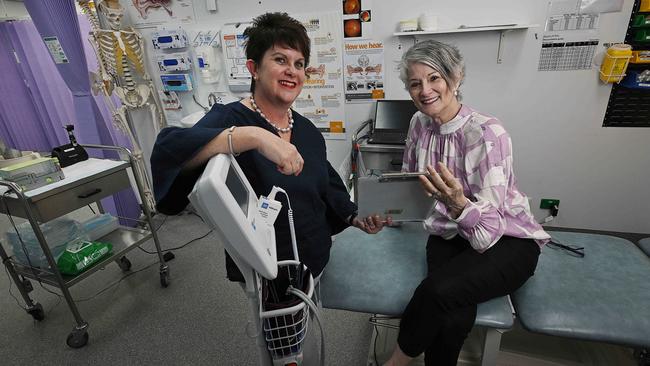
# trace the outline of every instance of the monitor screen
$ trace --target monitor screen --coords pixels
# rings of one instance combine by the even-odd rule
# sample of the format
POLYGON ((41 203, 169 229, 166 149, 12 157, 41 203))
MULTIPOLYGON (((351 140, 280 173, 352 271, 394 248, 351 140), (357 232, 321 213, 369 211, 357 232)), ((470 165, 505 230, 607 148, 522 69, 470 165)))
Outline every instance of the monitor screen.
POLYGON ((376 106, 375 120, 374 129, 381 129, 408 130, 412 116, 417 112, 417 108, 411 100, 378 100, 376 106))
POLYGON ((227 175, 225 183, 230 192, 237 203, 237 204, 241 209, 244 215, 248 215, 248 203, 249 193, 246 188, 246 187, 234 169, 229 169, 227 175))

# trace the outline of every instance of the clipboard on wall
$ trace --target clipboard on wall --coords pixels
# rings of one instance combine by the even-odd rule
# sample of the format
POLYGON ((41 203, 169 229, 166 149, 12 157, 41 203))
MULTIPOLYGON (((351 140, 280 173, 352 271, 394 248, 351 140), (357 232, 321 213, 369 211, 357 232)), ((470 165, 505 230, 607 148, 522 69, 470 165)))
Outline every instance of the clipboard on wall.
POLYGON ((375 214, 382 216, 391 216, 394 222, 421 222, 427 217, 432 209, 434 202, 432 198, 427 196, 419 181, 418 176, 425 173, 386 173, 379 176, 367 176, 358 178, 357 187, 358 217, 365 217, 375 214))

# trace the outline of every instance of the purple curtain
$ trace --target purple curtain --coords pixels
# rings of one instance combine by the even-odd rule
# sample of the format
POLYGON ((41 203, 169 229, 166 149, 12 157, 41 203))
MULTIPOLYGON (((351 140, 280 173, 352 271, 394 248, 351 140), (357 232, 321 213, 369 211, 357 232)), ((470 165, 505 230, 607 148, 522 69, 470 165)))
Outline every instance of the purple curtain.
POLYGON ((8 146, 20 150, 47 152, 51 151, 52 147, 62 145, 68 140, 63 125, 76 120, 72 108, 72 94, 58 73, 54 64, 48 56, 44 45, 31 21, 0 22, 0 66, 3 76, 0 85, 0 136, 8 146))
MULTIPOLYGON (((25 54, 21 58, 23 66, 13 66, 19 69, 30 69, 24 73, 25 81, 29 86, 26 93, 22 91, 22 96, 30 96, 33 104, 32 112, 25 111, 21 112, 31 119, 34 133, 44 132, 38 143, 42 151, 49 151, 52 147, 69 142, 62 125, 74 122, 76 135, 80 143, 90 143, 131 147, 128 139, 114 128, 109 110, 101 97, 94 97, 91 92, 88 74, 89 65, 96 69, 97 62, 86 36, 90 27, 86 18, 78 19, 74 2, 70 0, 25 0, 25 5, 33 21, 6 23, 9 31, 3 32, 1 27, 0 63, 9 62, 14 52, 4 51, 6 39, 11 39, 18 56, 25 54), (42 39, 50 36, 56 36, 69 62, 55 64, 42 39), (57 113, 52 113, 52 105, 61 106, 57 113)), ((107 211, 124 217, 139 218, 140 210, 132 190, 125 190, 101 202, 107 211)), ((9 132, 11 124, 2 109, 3 128, 0 133, 11 138, 6 138, 7 143, 21 149, 16 140, 9 132)), ((20 116, 13 116, 14 124, 24 125, 20 116)), ((14 91, 2 90, 2 97, 14 91)), ((22 80, 14 80, 14 84, 18 84, 22 80)), ((23 105, 29 103, 23 100, 23 105)))
POLYGON ((73 103, 77 122, 75 130, 78 140, 82 143, 92 143, 97 144, 102 143, 99 134, 97 121, 102 117, 96 115, 97 109, 91 93, 87 65, 79 23, 77 19, 75 4, 73 0, 25 0, 24 4, 41 36, 42 37, 56 37, 68 62, 55 64, 57 69, 73 95, 73 103))

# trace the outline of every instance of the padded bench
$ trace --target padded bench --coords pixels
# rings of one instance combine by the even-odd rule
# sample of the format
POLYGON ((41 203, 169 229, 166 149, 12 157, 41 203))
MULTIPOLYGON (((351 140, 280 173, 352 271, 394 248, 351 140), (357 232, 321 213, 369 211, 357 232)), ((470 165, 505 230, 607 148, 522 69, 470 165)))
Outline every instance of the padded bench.
MULTIPOLYGON (((428 234, 422 227, 421 223, 406 223, 399 227, 387 227, 375 235, 369 235, 355 228, 350 228, 337 235, 332 247, 330 260, 320 281, 322 304, 326 308, 393 316, 400 316, 408 303, 415 289, 427 274, 425 249, 428 234)), ((487 332, 483 347, 481 365, 495 365, 502 332, 513 327, 512 311, 507 297, 500 297, 479 305, 475 325, 486 327, 487 332)))
POLYGON ((644 238, 639 241, 639 246, 644 253, 649 256, 650 256, 650 238, 644 238))
POLYGON ((585 258, 574 257, 562 250, 545 247, 542 252, 535 275, 511 296, 518 319, 524 328, 535 333, 639 347, 650 347, 650 259, 635 245, 627 240, 606 235, 566 232, 549 232, 552 236, 563 244, 584 247, 585 258))

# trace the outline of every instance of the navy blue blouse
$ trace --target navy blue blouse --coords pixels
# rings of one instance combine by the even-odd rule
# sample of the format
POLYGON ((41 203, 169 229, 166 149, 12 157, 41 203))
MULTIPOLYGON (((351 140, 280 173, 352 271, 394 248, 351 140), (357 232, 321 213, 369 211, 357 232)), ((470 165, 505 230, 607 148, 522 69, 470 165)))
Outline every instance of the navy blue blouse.
MULTIPOLYGON (((267 195, 275 185, 284 189, 289 195, 294 219, 298 249, 301 261, 305 263, 315 277, 321 273, 328 261, 332 236, 349 226, 345 219, 357 210, 340 178, 327 159, 324 137, 310 121, 296 112, 292 111, 294 122, 291 139, 304 160, 303 171, 297 176, 284 175, 278 171, 275 164, 255 150, 244 152, 236 159, 257 195, 267 195)), ((217 104, 192 128, 169 127, 162 130, 157 137, 151 159, 154 192, 158 211, 165 214, 176 214, 186 207, 189 202, 187 197, 205 167, 183 172, 182 167, 209 142, 220 133, 231 126, 255 126, 263 128, 277 135, 273 128, 262 117, 239 102, 224 105, 217 104)), ((275 223, 275 229, 278 260, 293 259, 291 240, 287 215, 287 204, 285 196, 281 194, 275 197, 284 205, 275 223)), ((228 256, 227 261, 228 279, 242 281, 242 276, 228 256)))

